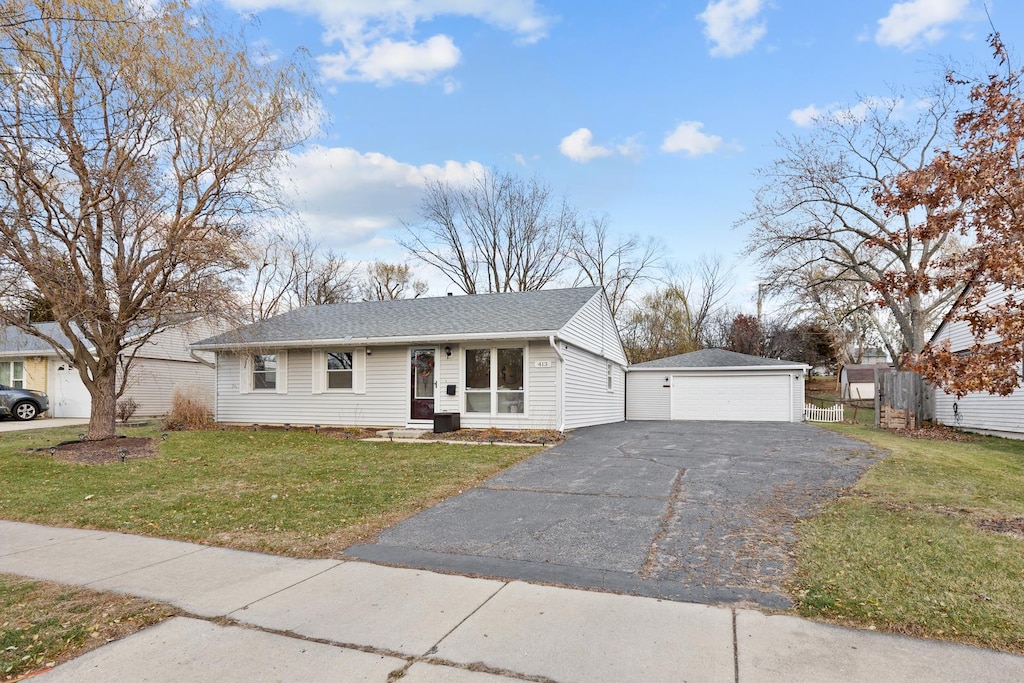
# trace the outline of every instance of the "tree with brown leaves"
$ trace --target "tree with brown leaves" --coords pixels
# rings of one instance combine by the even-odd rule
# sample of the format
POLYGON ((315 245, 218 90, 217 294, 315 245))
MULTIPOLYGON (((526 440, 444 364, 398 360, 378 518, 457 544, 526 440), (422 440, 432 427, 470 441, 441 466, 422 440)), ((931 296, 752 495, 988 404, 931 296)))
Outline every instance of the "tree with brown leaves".
MULTIPOLYGON (((891 212, 901 212, 915 206, 924 206, 928 214, 917 234, 935 240, 950 235, 962 236, 970 246, 946 259, 947 271, 935 280, 934 287, 950 287, 963 278, 970 282, 952 316, 968 323, 975 341, 968 354, 954 354, 948 345, 929 345, 911 359, 914 368, 959 398, 972 390, 1007 395, 1020 385, 1020 369, 1024 356, 1024 188, 1024 99, 1022 91, 1024 72, 1010 67, 1007 50, 997 33, 989 38, 1000 71, 973 85, 969 96, 973 106, 958 116, 955 123, 956 144, 922 168, 898 174, 893 190, 880 194, 879 199, 891 212), (999 304, 986 305, 983 300, 999 286, 1007 291, 999 304)), ((958 79, 950 74, 950 83, 958 79)))
POLYGON ((246 265, 245 244, 255 217, 274 204, 279 156, 312 133, 310 109, 315 94, 301 62, 260 60, 239 37, 220 32, 209 17, 186 1, 151 4, 108 0, 0 0, 0 233, 0 319, 44 340, 76 367, 93 400, 87 439, 113 437, 117 398, 123 393, 136 351, 156 333, 188 316, 216 313, 234 298, 230 278, 246 265), (48 336, 28 322, 26 306, 42 297, 67 341, 48 336))

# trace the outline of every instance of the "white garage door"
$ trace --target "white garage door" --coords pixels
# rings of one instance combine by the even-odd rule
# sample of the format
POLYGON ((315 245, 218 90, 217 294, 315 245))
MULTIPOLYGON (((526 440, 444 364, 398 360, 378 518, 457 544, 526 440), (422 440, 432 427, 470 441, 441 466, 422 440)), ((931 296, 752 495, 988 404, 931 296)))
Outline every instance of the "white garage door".
POLYGON ((66 417, 83 418, 90 417, 91 397, 80 376, 77 369, 65 362, 56 363, 54 383, 54 392, 50 399, 50 412, 53 417, 66 417))
POLYGON ((792 377, 788 374, 749 374, 745 375, 720 374, 716 375, 674 375, 671 381, 671 420, 751 421, 791 421, 793 408, 792 391, 792 377))

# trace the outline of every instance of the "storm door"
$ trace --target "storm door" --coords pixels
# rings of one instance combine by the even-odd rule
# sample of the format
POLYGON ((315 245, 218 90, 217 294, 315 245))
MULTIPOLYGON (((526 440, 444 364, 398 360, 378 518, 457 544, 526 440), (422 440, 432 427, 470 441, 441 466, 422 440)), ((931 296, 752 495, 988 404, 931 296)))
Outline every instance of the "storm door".
POLYGON ((436 383, 435 372, 435 363, 436 349, 430 348, 413 348, 411 352, 411 379, 410 383, 411 399, 411 406, 410 419, 415 420, 433 420, 434 412, 436 383))

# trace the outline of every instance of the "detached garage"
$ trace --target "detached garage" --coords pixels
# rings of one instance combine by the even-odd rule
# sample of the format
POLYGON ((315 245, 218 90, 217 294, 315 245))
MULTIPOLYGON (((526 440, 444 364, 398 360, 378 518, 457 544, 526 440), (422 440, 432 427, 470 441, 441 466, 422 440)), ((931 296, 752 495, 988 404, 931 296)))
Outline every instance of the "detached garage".
POLYGON ((810 367, 804 364, 737 353, 720 349, 707 349, 630 366, 627 376, 626 420, 678 420, 802 422, 804 407, 804 378, 810 367))

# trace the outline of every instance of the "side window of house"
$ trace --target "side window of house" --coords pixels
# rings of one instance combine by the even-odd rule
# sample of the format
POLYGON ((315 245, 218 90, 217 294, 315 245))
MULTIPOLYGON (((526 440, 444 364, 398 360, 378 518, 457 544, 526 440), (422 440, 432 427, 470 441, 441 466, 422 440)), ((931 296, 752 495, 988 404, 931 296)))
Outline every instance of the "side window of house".
POLYGON ((353 389, 353 355, 351 351, 329 351, 326 355, 326 370, 327 376, 326 387, 329 389, 353 389))
POLYGON ((23 361, 2 361, 0 364, 0 384, 14 388, 24 388, 24 365, 23 361))
POLYGON ((255 390, 275 390, 277 386, 277 358, 276 354, 257 354, 253 356, 253 364, 252 387, 255 390))
POLYGON ((612 363, 607 363, 607 391, 612 392, 614 387, 613 367, 612 363))

